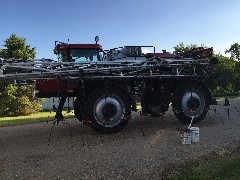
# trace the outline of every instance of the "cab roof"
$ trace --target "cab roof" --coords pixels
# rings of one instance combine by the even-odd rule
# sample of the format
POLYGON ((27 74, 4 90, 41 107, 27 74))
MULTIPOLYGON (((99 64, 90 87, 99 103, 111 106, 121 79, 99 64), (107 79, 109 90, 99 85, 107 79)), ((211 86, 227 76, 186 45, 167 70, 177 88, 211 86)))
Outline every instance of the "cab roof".
POLYGON ((97 44, 57 44, 59 45, 55 46, 61 50, 66 49, 101 49, 101 50, 103 49, 101 45, 97 44))

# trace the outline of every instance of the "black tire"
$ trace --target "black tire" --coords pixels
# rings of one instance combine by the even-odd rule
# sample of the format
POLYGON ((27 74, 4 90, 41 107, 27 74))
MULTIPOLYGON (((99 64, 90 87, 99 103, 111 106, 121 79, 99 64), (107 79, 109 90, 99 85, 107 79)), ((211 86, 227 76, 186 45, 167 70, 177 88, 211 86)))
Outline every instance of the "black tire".
POLYGON ((129 120, 131 115, 131 110, 129 102, 127 100, 122 92, 117 90, 118 89, 108 89, 106 92, 103 88, 103 90, 97 90, 91 94, 90 95, 86 103, 86 112, 87 120, 88 118, 91 122, 91 127, 96 131, 103 134, 108 133, 115 133, 122 129, 124 127, 125 127, 129 120))
POLYGON ((173 111, 178 120, 186 124, 190 124, 191 120, 192 120, 192 116, 194 116, 193 123, 195 123, 199 122, 204 119, 208 111, 209 103, 209 98, 205 90, 204 91, 204 87, 196 83, 192 84, 188 83, 190 84, 185 84, 179 87, 174 94, 172 103, 173 111))

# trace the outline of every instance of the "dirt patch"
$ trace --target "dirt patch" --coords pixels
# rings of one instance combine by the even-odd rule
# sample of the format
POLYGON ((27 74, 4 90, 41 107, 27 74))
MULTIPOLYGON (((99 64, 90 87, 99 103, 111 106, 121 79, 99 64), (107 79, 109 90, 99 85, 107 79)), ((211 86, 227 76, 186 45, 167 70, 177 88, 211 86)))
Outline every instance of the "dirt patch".
MULTIPOLYGON (((200 128, 200 142, 189 145, 182 145, 180 141, 180 134, 179 129, 188 127, 177 120, 170 111, 163 117, 156 117, 156 118, 140 116, 139 113, 134 113, 134 118, 129 122, 128 126, 118 133, 109 135, 100 135, 93 131, 89 126, 83 125, 75 119, 68 120, 69 125, 62 123, 53 127, 52 135, 49 142, 51 123, 41 123, 0 128, 0 179, 103 179, 158 179, 165 168, 173 164, 197 157, 227 146, 232 143, 239 142, 240 133, 239 129, 240 125, 239 116, 240 102, 237 98, 230 101, 230 113, 228 119, 227 108, 221 105, 211 107, 217 110, 210 110, 205 120, 196 125, 200 128)), ((223 100, 219 103, 223 104, 223 100)))

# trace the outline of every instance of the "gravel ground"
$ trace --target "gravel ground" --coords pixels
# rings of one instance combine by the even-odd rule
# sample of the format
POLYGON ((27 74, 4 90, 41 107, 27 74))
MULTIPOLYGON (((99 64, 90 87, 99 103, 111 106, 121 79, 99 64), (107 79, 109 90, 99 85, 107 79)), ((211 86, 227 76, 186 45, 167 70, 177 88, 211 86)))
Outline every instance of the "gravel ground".
POLYGON ((189 145, 182 145, 180 139, 180 134, 179 129, 188 127, 172 117, 172 112, 170 112, 163 117, 151 117, 139 116, 139 113, 133 113, 134 117, 124 129, 119 133, 108 135, 100 135, 93 131, 90 127, 81 124, 75 119, 68 121, 68 124, 61 123, 53 127, 52 136, 50 137, 51 123, 40 123, 0 128, 0 179, 159 179, 163 170, 173 164, 182 162, 228 146, 233 143, 238 143, 240 135, 239 129, 240 125, 239 117, 240 103, 240 99, 232 99, 230 102, 230 117, 227 116, 227 107, 222 107, 223 101, 218 101, 221 105, 210 107, 217 109, 215 113, 212 109, 208 114, 206 119, 196 125, 200 130, 200 142, 189 145))

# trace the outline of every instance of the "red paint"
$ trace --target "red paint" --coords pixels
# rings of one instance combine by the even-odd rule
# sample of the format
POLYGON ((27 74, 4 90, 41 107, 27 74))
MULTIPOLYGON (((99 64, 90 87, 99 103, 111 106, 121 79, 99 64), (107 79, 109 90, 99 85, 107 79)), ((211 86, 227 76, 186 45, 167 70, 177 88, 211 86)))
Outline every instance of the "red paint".
POLYGON ((55 49, 61 50, 68 49, 98 49, 103 50, 102 46, 98 44, 58 44, 55 49))
POLYGON ((164 52, 162 53, 154 53, 156 54, 152 53, 146 53, 149 55, 158 57, 163 58, 174 58, 179 57, 177 55, 169 53, 170 52, 164 52))
POLYGON ((49 80, 39 80, 35 81, 35 90, 39 90, 40 92, 45 94, 46 93, 56 93, 60 92, 63 93, 72 92, 76 92, 77 90, 77 86, 74 84, 67 84, 67 82, 62 80, 51 79, 49 80))

